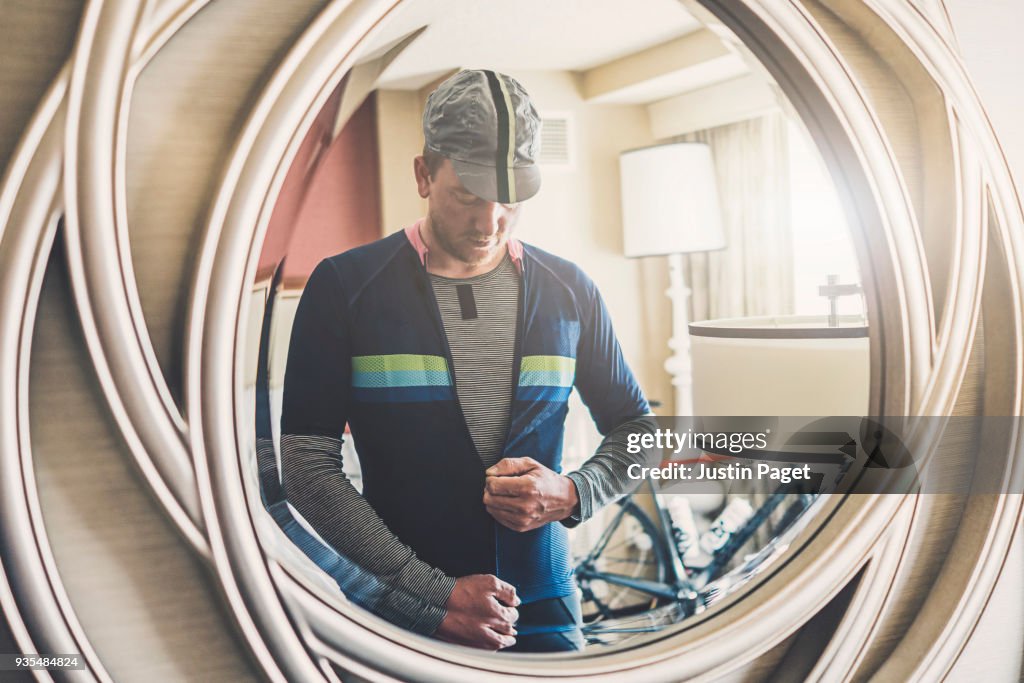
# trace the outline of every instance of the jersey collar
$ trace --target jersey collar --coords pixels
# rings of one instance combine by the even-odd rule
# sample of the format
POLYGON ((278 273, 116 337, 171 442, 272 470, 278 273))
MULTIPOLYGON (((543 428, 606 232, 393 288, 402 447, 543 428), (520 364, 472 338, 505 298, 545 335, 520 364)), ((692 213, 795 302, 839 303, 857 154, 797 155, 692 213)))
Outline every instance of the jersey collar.
MULTIPOLYGON (((403 229, 408 240, 415 250, 422 265, 426 268, 427 264, 428 249, 422 238, 421 232, 421 228, 425 220, 424 218, 420 218, 413 224, 403 229)), ((519 273, 522 274, 523 245, 519 240, 510 237, 507 241, 507 249, 510 256, 519 273)))

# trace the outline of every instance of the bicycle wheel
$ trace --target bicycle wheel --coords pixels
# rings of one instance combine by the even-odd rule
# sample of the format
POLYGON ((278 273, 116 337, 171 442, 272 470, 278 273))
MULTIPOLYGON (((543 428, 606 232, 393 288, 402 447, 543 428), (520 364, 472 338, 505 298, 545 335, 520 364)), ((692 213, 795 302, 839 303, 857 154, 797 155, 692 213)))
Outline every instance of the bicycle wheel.
POLYGON ((706 580, 713 581, 731 569, 731 563, 741 549, 754 535, 760 527, 769 524, 772 513, 785 502, 790 501, 778 522, 771 530, 772 537, 776 537, 787 529, 813 501, 813 496, 807 496, 803 494, 793 493, 797 485, 780 485, 761 505, 741 528, 734 532, 725 545, 714 553, 712 561, 703 571, 706 580))
POLYGON ((669 559, 666 547, 654 523, 646 513, 630 499, 624 499, 612 514, 611 519, 595 539, 578 533, 574 539, 573 547, 577 581, 580 590, 584 622, 623 616, 654 608, 659 599, 647 592, 605 580, 600 577, 620 577, 664 582, 669 574, 669 559))

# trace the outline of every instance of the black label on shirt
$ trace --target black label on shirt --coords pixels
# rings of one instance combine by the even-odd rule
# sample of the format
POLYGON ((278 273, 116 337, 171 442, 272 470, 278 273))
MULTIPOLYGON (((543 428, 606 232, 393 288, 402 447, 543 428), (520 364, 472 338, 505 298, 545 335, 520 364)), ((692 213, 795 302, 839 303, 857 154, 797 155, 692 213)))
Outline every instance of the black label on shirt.
POLYGON ((463 320, 476 319, 478 316, 472 285, 466 284, 455 285, 461 312, 461 316, 463 320))

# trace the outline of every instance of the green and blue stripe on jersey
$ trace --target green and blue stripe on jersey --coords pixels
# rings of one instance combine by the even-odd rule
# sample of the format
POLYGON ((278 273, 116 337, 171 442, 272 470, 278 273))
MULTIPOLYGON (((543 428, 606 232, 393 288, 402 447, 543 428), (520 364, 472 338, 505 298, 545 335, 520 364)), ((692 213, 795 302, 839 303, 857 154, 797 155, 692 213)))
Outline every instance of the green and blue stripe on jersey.
POLYGON ((517 395, 518 400, 537 401, 566 401, 571 393, 575 377, 575 358, 555 355, 522 356, 517 395))
POLYGON ((446 359, 442 356, 413 354, 390 354, 384 355, 352 356, 352 393, 356 399, 369 402, 419 402, 454 399, 451 377, 446 359))

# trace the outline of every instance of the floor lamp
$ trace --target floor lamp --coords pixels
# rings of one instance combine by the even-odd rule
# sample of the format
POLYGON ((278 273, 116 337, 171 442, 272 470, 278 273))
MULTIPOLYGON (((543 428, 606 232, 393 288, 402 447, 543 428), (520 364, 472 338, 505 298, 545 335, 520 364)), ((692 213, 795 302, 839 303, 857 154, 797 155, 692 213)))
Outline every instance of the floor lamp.
POLYGON ((682 254, 718 250, 726 247, 715 177, 715 171, 709 147, 702 143, 674 143, 627 151, 620 155, 624 250, 626 257, 669 256, 670 285, 666 292, 672 305, 672 336, 668 342, 672 353, 664 366, 672 377, 676 415, 692 415, 692 385, 688 327, 688 299, 691 291, 685 286, 682 268, 682 254))

